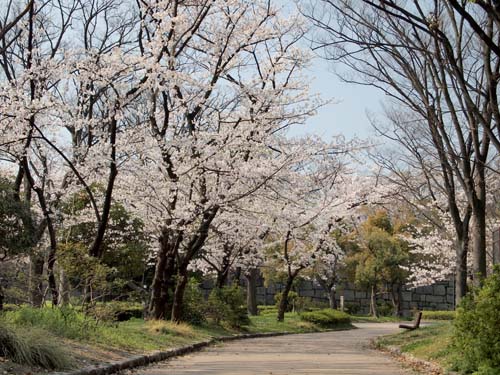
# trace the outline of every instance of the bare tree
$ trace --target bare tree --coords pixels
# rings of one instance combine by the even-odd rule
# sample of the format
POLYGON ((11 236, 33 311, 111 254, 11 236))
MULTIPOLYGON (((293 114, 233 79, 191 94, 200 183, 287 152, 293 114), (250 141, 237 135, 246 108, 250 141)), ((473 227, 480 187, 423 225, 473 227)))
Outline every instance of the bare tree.
POLYGON ((474 218, 473 255, 474 272, 476 281, 486 274, 485 247, 485 217, 486 195, 485 171, 488 161, 490 144, 495 126, 493 118, 495 110, 491 104, 491 98, 488 94, 488 65, 498 72, 498 60, 492 58, 489 48, 483 44, 477 45, 474 33, 453 11, 450 5, 442 1, 435 1, 424 6, 415 1, 406 5, 391 1, 371 2, 320 1, 320 8, 311 8, 310 17, 316 25, 325 32, 320 38, 318 47, 325 51, 327 58, 344 63, 359 75, 355 77, 344 77, 347 81, 372 85, 380 89, 393 100, 416 115, 412 120, 426 122, 426 139, 419 143, 406 136, 404 140, 397 135, 414 128, 412 123, 399 120, 392 121, 397 130, 394 139, 408 149, 423 168, 424 157, 433 157, 438 161, 440 177, 439 185, 443 187, 448 199, 448 210, 453 218, 457 239, 457 282, 459 299, 465 290, 465 265, 467 250, 469 217, 467 209, 461 215, 456 195, 461 190, 465 192, 474 218), (431 153, 423 157, 423 150, 431 153), (322 15, 316 9, 322 9, 322 15))

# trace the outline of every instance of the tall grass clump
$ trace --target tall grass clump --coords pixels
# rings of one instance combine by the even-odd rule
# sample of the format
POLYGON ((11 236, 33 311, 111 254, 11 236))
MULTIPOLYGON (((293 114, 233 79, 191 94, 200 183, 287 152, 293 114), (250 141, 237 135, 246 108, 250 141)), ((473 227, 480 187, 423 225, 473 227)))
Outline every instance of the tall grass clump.
POLYGON ((17 363, 25 365, 37 366, 46 369, 56 370, 61 369, 66 369, 71 367, 71 362, 67 354, 55 341, 47 332, 37 329, 26 330, 15 327, 2 320, 0 322, 0 356, 7 358, 17 363))
POLYGON ((87 317, 81 312, 69 307, 55 307, 33 308, 25 306, 6 314, 6 318, 15 325, 25 327, 32 327, 41 328, 51 332, 55 335, 72 339, 88 339, 95 330, 97 323, 94 319, 87 317))

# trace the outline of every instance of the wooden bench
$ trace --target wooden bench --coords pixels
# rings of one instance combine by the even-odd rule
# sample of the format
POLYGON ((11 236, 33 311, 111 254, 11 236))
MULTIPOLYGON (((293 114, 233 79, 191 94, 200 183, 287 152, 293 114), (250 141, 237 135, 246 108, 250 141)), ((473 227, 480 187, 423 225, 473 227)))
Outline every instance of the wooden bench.
POLYGON ((420 311, 418 312, 417 313, 416 318, 412 325, 400 324, 399 327, 400 328, 411 330, 415 330, 415 329, 419 328, 421 320, 422 314, 422 312, 420 311))

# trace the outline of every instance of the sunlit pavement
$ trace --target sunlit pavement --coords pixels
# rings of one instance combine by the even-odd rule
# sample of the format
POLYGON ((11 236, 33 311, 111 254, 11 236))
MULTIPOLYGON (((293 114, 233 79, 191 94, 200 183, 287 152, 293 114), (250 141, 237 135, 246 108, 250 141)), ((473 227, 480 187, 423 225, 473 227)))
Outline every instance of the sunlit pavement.
POLYGON ((354 374, 389 375, 412 374, 409 370, 404 369, 389 357, 368 347, 370 339, 379 336, 398 332, 398 323, 359 323, 355 330, 293 335, 266 338, 252 339, 230 342, 208 348, 200 352, 188 355, 146 368, 136 370, 135 374, 142 375, 185 375, 202 374, 206 375, 219 374, 230 375, 268 374, 279 375, 298 374, 302 375, 309 374, 354 374))

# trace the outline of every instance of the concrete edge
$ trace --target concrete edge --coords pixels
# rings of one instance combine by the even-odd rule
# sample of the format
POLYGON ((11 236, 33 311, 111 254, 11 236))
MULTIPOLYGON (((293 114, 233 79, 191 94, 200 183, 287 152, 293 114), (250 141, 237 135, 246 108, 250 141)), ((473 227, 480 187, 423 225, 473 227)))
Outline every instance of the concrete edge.
POLYGON ((111 363, 103 365, 86 367, 79 370, 64 372, 53 372, 47 375, 106 375, 115 373, 119 371, 126 370, 151 364, 179 356, 198 351, 204 348, 219 342, 224 342, 245 339, 281 336, 283 335, 298 334, 294 332, 273 332, 267 333, 244 334, 231 336, 222 336, 199 342, 189 345, 164 351, 155 352, 143 355, 133 356, 125 360, 111 363))

